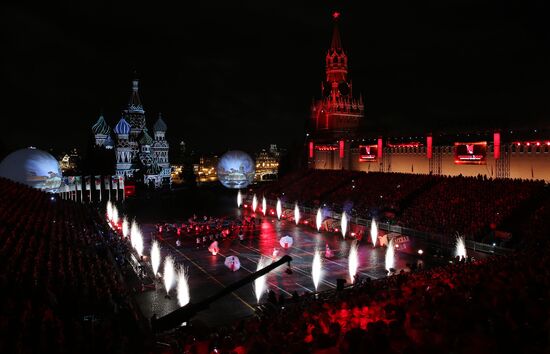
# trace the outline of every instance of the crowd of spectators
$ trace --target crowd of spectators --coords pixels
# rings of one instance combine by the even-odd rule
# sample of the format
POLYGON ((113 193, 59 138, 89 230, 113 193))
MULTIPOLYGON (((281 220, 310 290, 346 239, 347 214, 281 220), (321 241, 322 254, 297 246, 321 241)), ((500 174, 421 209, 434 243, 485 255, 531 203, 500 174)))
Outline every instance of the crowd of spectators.
POLYGON ((136 331, 136 315, 125 284, 115 259, 120 257, 117 251, 122 251, 112 233, 107 230, 92 207, 70 201, 62 200, 52 195, 0 178, 0 282, 1 286, 0 339, 0 353, 54 352, 59 353, 117 352, 129 350, 131 346, 129 331, 136 331))
POLYGON ((399 223, 404 226, 419 230, 447 234, 457 232, 479 238, 480 233, 489 233, 500 225, 527 201, 544 190, 544 181, 526 181, 506 179, 487 180, 482 178, 468 177, 442 177, 439 182, 416 198, 409 207, 405 209, 399 219, 399 223))
POLYGON ((395 173, 312 170, 308 172, 298 172, 285 178, 294 182, 282 186, 278 182, 263 187, 255 193, 262 193, 271 198, 281 197, 290 202, 298 201, 302 205, 315 207, 321 204, 328 205, 337 213, 344 209, 358 217, 373 217, 419 231, 449 235, 453 235, 457 232, 477 240, 484 240, 524 207, 529 207, 528 202, 544 191, 545 185, 543 181, 514 180, 510 179, 487 179, 483 177, 441 176, 395 173))

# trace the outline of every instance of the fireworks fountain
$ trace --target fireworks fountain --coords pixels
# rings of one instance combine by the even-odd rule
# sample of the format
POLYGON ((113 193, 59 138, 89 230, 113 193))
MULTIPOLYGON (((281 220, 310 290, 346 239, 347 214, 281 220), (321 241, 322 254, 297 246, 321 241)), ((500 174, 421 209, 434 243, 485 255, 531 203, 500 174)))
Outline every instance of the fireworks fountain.
POLYGON ((134 248, 139 255, 143 255, 143 238, 140 230, 135 220, 132 223, 130 231, 130 235, 131 243, 134 248))
POLYGON ((164 284, 166 291, 167 295, 169 293, 172 288, 174 284, 175 276, 175 271, 174 264, 173 260, 171 256, 167 256, 164 261, 164 269, 163 276, 164 284))
POLYGON ((151 263, 154 276, 156 276, 157 275, 161 260, 161 256, 160 249, 159 245, 157 241, 153 241, 151 249, 151 253, 150 255, 151 259, 151 263))
POLYGON ((312 264, 312 277, 314 284, 316 292, 320 281, 322 273, 321 264, 321 256, 319 250, 316 250, 315 253, 312 264))
MULTIPOLYGON (((257 301, 257 303, 259 303, 262 296, 266 291, 267 289, 266 285, 267 283, 266 279, 266 275, 264 275, 254 280, 254 290, 257 301)), ((262 255, 259 261, 258 262, 256 271, 259 271, 265 267, 270 264, 270 259, 262 255)))
POLYGON ((242 191, 238 190, 237 199, 237 204, 238 208, 240 208, 242 204, 242 197, 241 192, 242 191))
POLYGON ((323 219, 322 214, 321 208, 319 208, 317 212, 316 219, 316 226, 318 231, 320 231, 320 227, 321 229, 323 219))
POLYGON ((467 257, 467 253, 465 243, 464 237, 457 234, 456 242, 455 247, 455 255, 459 257, 461 260, 466 258, 467 257))
POLYGON ((179 305, 183 306, 187 305, 190 301, 190 294, 188 280, 188 275, 187 270, 183 267, 181 267, 178 272, 177 277, 177 297, 179 305))
POLYGON ((348 224, 348 220, 346 212, 345 211, 342 213, 341 224, 341 231, 344 238, 345 238, 347 230, 348 224))
POLYGON ((279 198, 277 198, 276 208, 277 218, 280 220, 282 213, 282 207, 281 202, 279 198))
POLYGON ((350 248, 350 250, 348 260, 348 264, 350 279, 351 283, 354 283, 359 264, 358 255, 358 245, 357 240, 354 240, 350 248))
POLYGON ((264 216, 266 215, 267 209, 267 204, 265 196, 263 196, 262 201, 262 211, 264 216))
POLYGON ((129 233, 129 225, 128 220, 126 216, 124 216, 122 223, 122 233, 124 238, 128 237, 129 233))
POLYGON ((395 264, 395 251, 393 239, 389 241, 386 252, 385 257, 385 267, 389 274, 391 268, 394 268, 395 264))
POLYGON ((113 204, 112 209, 112 218, 111 220, 112 224, 116 227, 118 225, 119 219, 119 215, 118 210, 115 204, 114 206, 113 204))
POLYGON ((109 222, 112 220, 112 212, 113 212, 112 208, 112 204, 109 200, 106 205, 106 209, 107 219, 109 222))
POLYGON ((256 212, 257 207, 258 203, 256 195, 254 193, 252 203, 252 208, 253 212, 256 212))
POLYGON ((299 207, 297 201, 295 204, 294 212, 294 216, 296 225, 298 225, 300 220, 300 212, 299 207))
POLYGON ((378 234, 378 229, 377 224, 374 218, 373 218, 371 222, 371 226, 370 233, 371 241, 373 245, 374 248, 376 245, 378 234))

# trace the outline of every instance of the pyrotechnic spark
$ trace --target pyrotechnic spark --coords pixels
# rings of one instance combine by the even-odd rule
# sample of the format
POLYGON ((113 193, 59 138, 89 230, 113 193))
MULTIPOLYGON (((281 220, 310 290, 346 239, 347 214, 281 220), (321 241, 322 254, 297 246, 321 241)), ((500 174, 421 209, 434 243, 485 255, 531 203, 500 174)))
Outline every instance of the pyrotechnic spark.
POLYGON ((129 233, 129 224, 126 216, 124 216, 122 224, 122 233, 124 237, 128 237, 129 233))
POLYGON ((253 212, 255 212, 257 208, 258 203, 256 195, 254 193, 252 203, 252 208, 253 212))
POLYGON ((266 215, 267 209, 267 204, 265 196, 262 199, 262 211, 264 216, 266 215))
POLYGON ((110 223, 112 219, 112 211, 113 213, 111 201, 108 201, 106 205, 106 209, 107 219, 110 223))
POLYGON ((151 249, 151 254, 150 254, 153 273, 155 277, 157 275, 161 260, 161 256, 160 249, 159 245, 157 241, 153 241, 151 249))
POLYGON ((172 287, 175 279, 175 272, 173 258, 172 260, 171 256, 167 256, 164 261, 164 268, 163 277, 166 293, 168 294, 172 287))
POLYGON ((321 258, 319 250, 316 250, 315 253, 312 264, 312 276, 315 288, 316 292, 320 281, 322 273, 321 262, 321 258))
POLYGON ((119 220, 119 216, 117 207, 114 204, 112 207, 112 221, 113 225, 118 225, 119 220))
POLYGON ((456 243, 456 248, 455 252, 456 256, 460 257, 460 259, 464 259, 467 257, 467 253, 465 243, 464 237, 457 234, 456 243))
POLYGON ((135 220, 132 222, 130 234, 131 242, 132 245, 136 251, 140 256, 143 255, 143 238, 140 230, 135 220))
POLYGON ((350 280, 352 284, 354 282, 357 271, 359 265, 358 254, 358 245, 357 240, 354 240, 350 248, 350 252, 349 254, 348 261, 350 280))
POLYGON ((177 297, 179 305, 183 306, 187 305, 190 301, 190 291, 188 281, 188 277, 187 270, 183 267, 181 267, 178 273, 177 278, 177 297))
POLYGON ((347 230, 348 224, 348 220, 345 210, 342 214, 341 223, 341 231, 344 238, 345 238, 347 230))
POLYGON ((395 264, 395 254, 394 243, 393 239, 391 240, 390 240, 388 245, 387 248, 385 256, 385 267, 388 272, 390 271, 390 268, 394 268, 395 264))
MULTIPOLYGON (((266 281, 266 275, 264 275, 254 280, 254 290, 257 301, 257 303, 260 303, 261 298, 264 293, 265 293, 267 288, 266 287, 267 282, 266 281)), ((259 271, 264 268, 270 263, 270 259, 262 255, 257 265, 257 267, 256 271, 259 271)))
POLYGON ((282 207, 281 202, 279 198, 277 198, 276 211, 278 219, 280 220, 282 213, 282 207))
POLYGON ((378 236, 378 228, 375 219, 372 219, 371 223, 371 227, 370 231, 371 241, 374 248, 376 245, 376 244, 378 236))
POLYGON ((237 198, 237 202, 238 208, 240 208, 242 204, 242 197, 241 192, 242 191, 238 190, 237 198))
POLYGON ((300 212, 299 207, 297 201, 295 204, 294 212, 294 216, 296 225, 298 225, 300 220, 300 212))

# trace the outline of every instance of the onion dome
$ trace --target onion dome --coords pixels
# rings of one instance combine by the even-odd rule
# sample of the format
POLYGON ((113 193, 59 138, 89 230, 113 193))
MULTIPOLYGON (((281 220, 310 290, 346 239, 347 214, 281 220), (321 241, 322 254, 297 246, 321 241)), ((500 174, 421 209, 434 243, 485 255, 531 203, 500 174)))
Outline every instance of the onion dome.
POLYGON ((115 127, 114 130, 117 135, 127 135, 130 133, 131 127, 129 123, 123 118, 122 117, 115 127))
POLYGON ((144 130, 140 139, 139 142, 142 145, 149 145, 149 146, 153 143, 153 139, 152 138, 147 132, 147 130, 144 130))
POLYGON ((157 121, 155 122, 154 126, 154 130, 155 132, 160 131, 164 132, 167 130, 167 126, 165 122, 163 120, 160 113, 159 112, 159 117, 157 121))
POLYGON ((110 131, 110 127, 107 124, 102 114, 100 116, 96 123, 92 126, 92 130, 95 135, 108 135, 110 131))

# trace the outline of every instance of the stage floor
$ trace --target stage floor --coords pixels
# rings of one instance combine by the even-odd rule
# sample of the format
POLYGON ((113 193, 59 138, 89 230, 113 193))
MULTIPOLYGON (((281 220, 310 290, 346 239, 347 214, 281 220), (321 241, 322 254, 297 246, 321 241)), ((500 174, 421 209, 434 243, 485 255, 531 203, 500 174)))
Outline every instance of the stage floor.
MULTIPOLYGON (((343 278, 349 285, 348 262, 347 258, 352 240, 333 233, 320 233, 305 225, 297 226, 292 222, 269 217, 264 217, 254 231, 246 232, 244 241, 230 240, 219 242, 220 253, 214 256, 209 253, 206 247, 196 248, 195 239, 189 239, 179 248, 175 247, 176 238, 174 234, 165 234, 160 242, 162 256, 171 255, 177 265, 182 265, 188 269, 191 302, 200 301, 249 274, 255 272, 261 255, 272 257, 274 247, 279 249, 278 259, 288 253, 293 259, 291 264, 292 274, 285 273, 287 266, 281 266, 267 275, 267 287, 278 295, 282 294, 289 298, 295 290, 300 294, 315 291, 311 273, 311 267, 315 250, 320 249, 323 256, 326 242, 334 253, 334 258, 322 260, 322 279, 317 290, 322 291, 336 288, 336 279, 343 278), (225 256, 238 256, 242 267, 234 273, 224 265, 225 256), (279 245, 279 238, 289 234, 294 240, 293 246, 286 251, 279 245)), ((195 319, 209 326, 229 325, 236 320, 253 314, 257 303, 252 284, 248 284, 212 304, 209 309, 198 314, 195 319)), ((161 317, 178 308, 176 292, 172 290, 170 299, 165 298, 164 285, 158 280, 155 289, 136 294, 136 299, 144 315, 149 318, 154 314, 161 317)), ((359 244, 359 276, 376 279, 386 276, 385 263, 385 247, 373 248, 366 238, 359 244)), ((396 252, 395 268, 400 269, 404 268, 406 263, 417 262, 418 257, 406 253, 396 252)), ((151 238, 155 225, 145 224, 141 226, 144 235, 145 253, 149 253, 151 238)), ((261 302, 267 301, 267 293, 262 297, 261 302)))

